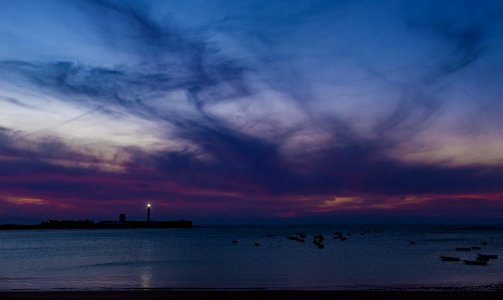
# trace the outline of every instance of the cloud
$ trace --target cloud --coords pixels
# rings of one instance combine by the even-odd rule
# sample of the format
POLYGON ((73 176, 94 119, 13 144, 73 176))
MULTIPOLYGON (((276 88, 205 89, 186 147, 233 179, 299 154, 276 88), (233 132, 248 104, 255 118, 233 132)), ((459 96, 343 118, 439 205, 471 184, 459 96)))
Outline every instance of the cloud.
MULTIPOLYGON (((481 72, 492 71, 491 62, 497 63, 501 33, 493 29, 499 22, 498 14, 482 5, 472 16, 467 2, 436 5, 384 3, 384 9, 369 2, 342 4, 329 1, 268 4, 259 1, 248 4, 205 3, 205 9, 194 13, 180 4, 120 1, 88 1, 72 3, 54 1, 42 9, 34 1, 33 20, 18 28, 11 24, 29 14, 13 4, 4 4, 11 14, 4 22, 10 35, 0 32, 0 40, 16 40, 0 59, 0 186, 4 199, 39 199, 76 213, 86 203, 107 203, 110 212, 119 204, 132 209, 147 199, 157 198, 161 207, 170 208, 181 214, 196 206, 199 214, 228 214, 227 207, 242 215, 297 216, 327 210, 349 208, 402 211, 420 204, 409 200, 419 196, 421 204, 436 203, 428 197, 463 201, 465 195, 501 194, 503 175, 499 167, 503 157, 496 150, 502 134, 493 128, 487 134, 492 146, 484 147, 475 143, 485 138, 465 133, 483 123, 473 110, 482 91, 459 102, 460 88, 481 72), (42 36, 43 43, 38 49, 33 34, 36 26, 53 30, 42 36), (51 15, 49 11, 67 8, 68 16, 51 15), (72 42, 83 47, 93 55, 79 54, 72 42), (471 116, 472 124, 462 123, 465 115, 471 116), (250 6, 261 8, 260 13, 251 13, 250 6), (52 55, 48 54, 56 42, 60 44, 52 55), (192 13, 200 14, 196 21, 192 13)), ((485 103, 496 103, 499 96, 494 87, 484 90, 485 103)))
POLYGON ((11 203, 17 205, 36 205, 34 206, 41 205, 45 205, 46 203, 45 201, 41 199, 31 198, 14 198, 8 197, 10 198, 2 199, 6 202, 11 203))

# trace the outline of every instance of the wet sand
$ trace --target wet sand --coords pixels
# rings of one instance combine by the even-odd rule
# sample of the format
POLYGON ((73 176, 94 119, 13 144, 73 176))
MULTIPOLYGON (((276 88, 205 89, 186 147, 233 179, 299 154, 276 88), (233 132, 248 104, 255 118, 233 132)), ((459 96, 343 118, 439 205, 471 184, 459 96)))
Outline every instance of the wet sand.
POLYGON ((116 300, 145 299, 151 300, 164 299, 172 300, 177 299, 191 300, 208 299, 241 299, 245 300, 258 299, 284 299, 288 300, 315 299, 333 299, 356 300, 364 299, 379 300, 437 300, 478 300, 482 299, 487 300, 499 300, 503 299, 503 291, 290 291, 262 290, 130 290, 128 291, 18 291, 0 292, 0 299, 5 300, 26 300, 30 299, 41 300, 70 300, 93 299, 103 300, 108 299, 116 300))

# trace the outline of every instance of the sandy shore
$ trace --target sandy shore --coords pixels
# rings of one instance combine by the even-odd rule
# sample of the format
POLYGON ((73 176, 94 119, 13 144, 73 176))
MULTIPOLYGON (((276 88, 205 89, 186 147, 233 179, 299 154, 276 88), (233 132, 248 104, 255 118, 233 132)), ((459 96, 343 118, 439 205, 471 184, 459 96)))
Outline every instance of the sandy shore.
POLYGON ((441 300, 490 300, 503 299, 503 291, 490 291, 486 292, 478 291, 286 291, 264 290, 153 290, 130 290, 128 291, 56 291, 52 292, 44 291, 22 291, 0 292, 0 299, 5 300, 9 300, 13 299, 17 300, 26 299, 46 300, 53 299, 57 300, 104 299, 120 299, 124 300, 135 299, 148 299, 152 300, 163 299, 182 299, 186 300, 199 299, 272 299, 290 299, 294 300, 301 299, 333 299, 354 300, 358 299, 381 300, 433 300, 437 299, 441 300))

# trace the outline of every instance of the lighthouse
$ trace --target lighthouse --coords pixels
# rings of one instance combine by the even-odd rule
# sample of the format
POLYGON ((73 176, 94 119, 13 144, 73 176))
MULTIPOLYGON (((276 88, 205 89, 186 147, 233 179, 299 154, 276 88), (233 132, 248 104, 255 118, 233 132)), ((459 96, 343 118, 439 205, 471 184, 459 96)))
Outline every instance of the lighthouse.
POLYGON ((147 223, 150 223, 151 221, 151 205, 149 202, 147 205, 147 223))

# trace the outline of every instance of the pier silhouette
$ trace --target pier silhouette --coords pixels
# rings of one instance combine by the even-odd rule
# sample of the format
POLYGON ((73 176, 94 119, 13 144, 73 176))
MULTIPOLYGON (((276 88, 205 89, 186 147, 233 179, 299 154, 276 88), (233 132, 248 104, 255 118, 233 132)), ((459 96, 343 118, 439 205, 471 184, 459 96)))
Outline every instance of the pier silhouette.
POLYGON ((45 221, 41 221, 40 224, 25 225, 15 224, 4 224, 0 225, 0 230, 40 229, 124 229, 147 228, 192 228, 192 221, 188 220, 173 220, 155 221, 151 220, 151 204, 147 204, 147 221, 129 221, 123 213, 119 214, 119 218, 118 221, 108 220, 104 220, 97 222, 88 219, 82 220, 49 219, 45 221))

